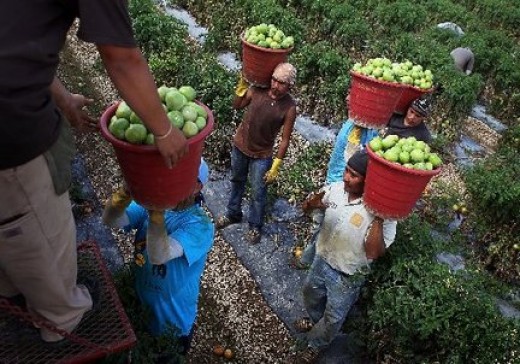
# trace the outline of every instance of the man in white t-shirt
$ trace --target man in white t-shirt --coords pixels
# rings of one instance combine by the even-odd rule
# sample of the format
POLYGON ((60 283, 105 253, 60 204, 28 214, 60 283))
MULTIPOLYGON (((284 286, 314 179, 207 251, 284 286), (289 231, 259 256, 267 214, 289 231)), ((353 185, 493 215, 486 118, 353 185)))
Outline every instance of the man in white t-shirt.
POLYGON ((317 209, 324 213, 323 222, 317 237, 316 253, 303 287, 303 300, 310 319, 305 318, 297 321, 295 325, 298 330, 307 332, 306 337, 307 346, 298 356, 297 363, 313 363, 320 351, 329 345, 339 332, 350 309, 357 300, 360 289, 364 283, 364 276, 368 270, 371 262, 381 256, 394 241, 396 232, 396 222, 379 218, 367 211, 363 202, 363 196, 368 157, 364 149, 353 154, 348 161, 342 181, 333 183, 323 188, 321 192, 305 201, 302 207, 307 212, 317 209))

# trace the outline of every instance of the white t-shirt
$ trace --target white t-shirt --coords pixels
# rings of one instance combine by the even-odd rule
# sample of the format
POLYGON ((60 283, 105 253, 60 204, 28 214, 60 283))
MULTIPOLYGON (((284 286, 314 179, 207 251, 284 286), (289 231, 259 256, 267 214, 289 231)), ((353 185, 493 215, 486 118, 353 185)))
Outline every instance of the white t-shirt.
MULTIPOLYGON (((325 194, 322 202, 330 206, 325 211, 325 216, 317 239, 316 252, 329 264, 335 269, 350 275, 357 273, 363 268, 369 266, 370 260, 366 258, 365 241, 368 230, 374 218, 365 208, 362 198, 348 202, 348 194, 344 189, 344 182, 336 182, 324 188, 325 194)), ((383 224, 383 234, 386 247, 390 246, 395 240, 397 221, 385 220, 383 224)))

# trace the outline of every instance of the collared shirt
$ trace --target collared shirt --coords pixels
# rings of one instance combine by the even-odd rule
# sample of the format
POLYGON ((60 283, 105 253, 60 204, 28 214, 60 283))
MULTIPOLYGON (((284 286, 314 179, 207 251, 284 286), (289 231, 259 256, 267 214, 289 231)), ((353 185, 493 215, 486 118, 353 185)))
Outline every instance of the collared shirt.
MULTIPOLYGON (((361 198, 348 202, 348 194, 344 189, 344 182, 336 182, 324 188, 325 194, 322 201, 330 206, 325 211, 325 216, 317 240, 317 252, 327 263, 340 272, 351 275, 361 272, 365 268, 369 267, 370 262, 366 255, 365 242, 368 230, 374 218, 366 209, 361 198)), ((397 222, 385 220, 383 224, 383 234, 386 247, 390 246, 395 238, 397 222)))
POLYGON ((165 333, 171 325, 179 330, 178 335, 188 335, 196 319, 197 307, 201 277, 204 269, 207 256, 213 244, 214 230, 213 224, 202 208, 196 204, 186 209, 178 211, 170 210, 165 211, 165 224, 168 235, 182 246, 185 254, 162 265, 153 265, 149 262, 146 247, 146 234, 148 223, 148 211, 134 202, 125 210, 131 223, 124 230, 137 229, 135 239, 136 243, 135 254, 136 290, 141 301, 150 308, 152 315, 150 322, 150 330, 153 334, 158 335, 165 333))

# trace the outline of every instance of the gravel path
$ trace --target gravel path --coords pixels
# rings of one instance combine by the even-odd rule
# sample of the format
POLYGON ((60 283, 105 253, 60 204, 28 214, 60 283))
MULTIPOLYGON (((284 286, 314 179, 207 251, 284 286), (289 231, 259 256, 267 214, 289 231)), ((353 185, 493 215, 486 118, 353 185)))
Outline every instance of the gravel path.
MULTIPOLYGON (((213 249, 210 254, 203 278, 198 317, 192 349, 188 357, 188 363, 196 364, 225 362, 225 358, 218 358, 213 353, 214 344, 231 348, 235 355, 234 363, 286 363, 291 361, 290 349, 292 342, 288 329, 267 304, 252 276, 240 262, 231 246, 217 233, 213 249)), ((100 66, 100 61, 94 46, 80 42, 72 32, 68 38, 68 45, 62 56, 62 62, 66 65, 60 69, 60 78, 74 92, 83 92, 96 100, 95 112, 99 112, 119 98, 117 92, 100 66)), ((77 135, 78 152, 83 156, 90 180, 100 201, 104 201, 120 184, 122 179, 112 148, 100 135, 77 135)), ((131 239, 115 231, 113 233, 126 262, 130 260, 132 249, 131 239)))

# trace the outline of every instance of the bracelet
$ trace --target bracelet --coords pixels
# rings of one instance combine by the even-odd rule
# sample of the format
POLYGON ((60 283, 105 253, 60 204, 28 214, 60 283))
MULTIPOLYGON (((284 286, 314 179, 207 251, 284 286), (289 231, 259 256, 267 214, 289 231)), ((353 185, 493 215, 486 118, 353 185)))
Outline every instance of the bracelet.
POLYGON ((173 129, 173 126, 170 122, 170 125, 168 131, 164 134, 160 136, 154 135, 154 139, 157 140, 162 140, 168 137, 171 133, 173 129))

